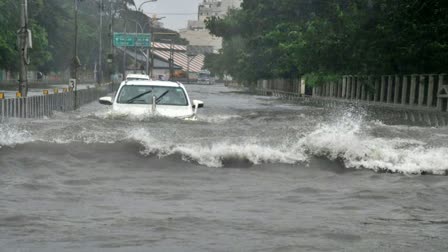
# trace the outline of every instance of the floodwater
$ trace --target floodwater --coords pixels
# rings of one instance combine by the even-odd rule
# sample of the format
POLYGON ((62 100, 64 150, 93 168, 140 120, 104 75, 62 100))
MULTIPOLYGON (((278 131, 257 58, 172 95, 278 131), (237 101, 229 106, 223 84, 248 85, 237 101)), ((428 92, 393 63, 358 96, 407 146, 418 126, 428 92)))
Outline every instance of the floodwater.
POLYGON ((219 85, 209 86, 187 86, 192 98, 204 100, 206 107, 200 111, 199 121, 183 121, 160 118, 139 118, 116 116, 108 112, 108 107, 93 103, 76 112, 39 120, 11 120, 0 124, 0 251, 255 251, 448 251, 448 178, 444 175, 448 168, 448 130, 387 124, 369 117, 365 112, 350 108, 340 108, 332 111, 285 102, 271 97, 251 96, 219 85))

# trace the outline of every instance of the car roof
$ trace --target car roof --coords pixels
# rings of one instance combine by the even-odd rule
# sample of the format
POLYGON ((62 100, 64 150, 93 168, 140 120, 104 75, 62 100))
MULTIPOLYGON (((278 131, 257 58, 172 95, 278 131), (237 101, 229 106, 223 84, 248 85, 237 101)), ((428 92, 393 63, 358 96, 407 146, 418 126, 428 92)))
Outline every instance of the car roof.
POLYGON ((165 81, 151 80, 140 80, 134 81, 136 80, 129 80, 131 81, 126 81, 122 82, 121 86, 128 85, 148 86, 153 86, 172 87, 180 87, 184 88, 184 85, 178 82, 165 81))
POLYGON ((148 75, 140 74, 129 74, 125 77, 128 78, 136 78, 145 79, 149 80, 150 79, 148 75))

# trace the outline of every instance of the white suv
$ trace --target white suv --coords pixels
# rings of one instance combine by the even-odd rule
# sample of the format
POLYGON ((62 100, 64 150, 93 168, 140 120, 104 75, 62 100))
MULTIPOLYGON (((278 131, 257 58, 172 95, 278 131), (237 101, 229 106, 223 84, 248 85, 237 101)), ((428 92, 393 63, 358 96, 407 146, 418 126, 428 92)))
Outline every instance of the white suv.
POLYGON ((124 81, 120 86, 115 97, 103 97, 99 99, 99 103, 106 105, 112 105, 112 111, 122 114, 143 115, 156 115, 176 118, 195 119, 198 108, 204 107, 204 103, 202 101, 196 100, 191 101, 184 86, 180 83, 164 81, 140 80, 124 81))

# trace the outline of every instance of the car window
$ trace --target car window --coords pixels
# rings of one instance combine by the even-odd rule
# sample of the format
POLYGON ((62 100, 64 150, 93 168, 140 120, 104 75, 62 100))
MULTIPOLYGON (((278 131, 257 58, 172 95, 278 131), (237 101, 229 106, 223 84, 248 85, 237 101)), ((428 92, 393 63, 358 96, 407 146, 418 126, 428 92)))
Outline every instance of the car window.
POLYGON ((152 102, 152 87, 150 86, 123 86, 121 90, 120 91, 117 101, 119 103, 123 103, 142 104, 151 104, 152 102))
POLYGON ((184 106, 188 105, 188 103, 184 92, 182 88, 178 87, 155 87, 154 90, 154 94, 156 98, 157 98, 156 103, 160 105, 171 105, 184 106))
POLYGON ((140 104, 152 104, 153 97, 157 98, 155 102, 159 105, 187 106, 188 102, 184 90, 180 87, 172 87, 150 86, 146 86, 130 85, 128 86, 123 86, 118 96, 117 103, 140 104))
POLYGON ((140 80, 147 80, 149 79, 141 78, 135 78, 132 77, 125 79, 129 81, 140 80))

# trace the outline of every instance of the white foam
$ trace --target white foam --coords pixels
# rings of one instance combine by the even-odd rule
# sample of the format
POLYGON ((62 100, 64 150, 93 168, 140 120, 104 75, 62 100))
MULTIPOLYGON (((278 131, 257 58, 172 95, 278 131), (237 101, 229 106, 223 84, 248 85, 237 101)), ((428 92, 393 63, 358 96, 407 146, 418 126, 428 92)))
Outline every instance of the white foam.
POLYGON ((377 171, 388 171, 412 174, 418 174, 424 172, 436 174, 444 174, 448 169, 448 162, 445 161, 448 154, 448 148, 443 147, 435 148, 428 147, 426 143, 412 139, 388 138, 374 137, 362 131, 369 127, 362 120, 356 119, 347 116, 334 123, 326 124, 321 124, 307 136, 298 142, 309 154, 320 156, 325 156, 332 160, 337 159, 342 159, 346 167, 355 168, 365 168, 377 171))
MULTIPOLYGON (((94 143, 112 144, 123 141, 137 141, 145 147, 141 152, 144 155, 157 155, 161 157, 176 154, 181 155, 183 159, 192 161, 211 167, 222 167, 227 159, 246 160, 254 164, 267 163, 279 163, 294 164, 307 161, 310 156, 323 156, 333 160, 338 159, 343 161, 346 167, 371 169, 375 171, 389 171, 410 174, 428 173, 443 174, 448 171, 448 163, 445 159, 448 155, 448 149, 445 145, 437 146, 431 146, 431 139, 419 141, 413 138, 412 133, 420 128, 409 131, 409 128, 400 129, 395 126, 388 126, 378 122, 364 122, 362 113, 349 110, 347 113, 337 116, 338 120, 321 123, 307 133, 307 127, 299 126, 288 126, 288 136, 276 135, 261 137, 254 137, 226 138, 219 140, 211 136, 198 139, 187 136, 176 139, 180 134, 172 137, 159 135, 150 128, 126 128, 120 127, 110 132, 104 131, 101 125, 77 126, 70 130, 68 134, 39 134, 35 136, 29 132, 19 123, 0 123, 0 146, 12 146, 29 142, 38 141, 62 144, 77 142, 89 144, 94 143), (381 136, 384 129, 388 134, 381 136), (395 130, 403 134, 395 134, 395 130), (400 137, 390 138, 391 135, 400 137)), ((221 115, 208 117, 209 122, 220 122, 238 117, 221 115)), ((307 120, 306 115, 300 120, 307 120)), ((146 118, 135 118, 140 121, 146 118)), ((46 133, 48 129, 38 133, 46 133)), ((104 114, 105 118, 112 115, 104 114)), ((443 139, 445 134, 440 134, 443 139)))
POLYGON ((296 153, 293 151, 289 151, 286 147, 278 146, 267 146, 260 143, 250 144, 234 144, 226 142, 220 142, 222 143, 217 143, 210 146, 200 146, 194 145, 188 146, 179 146, 175 148, 175 151, 204 165, 211 167, 219 167, 223 166, 223 161, 227 159, 236 159, 247 160, 254 164, 267 163, 279 163, 294 164, 302 161, 306 161, 306 156, 300 153, 296 153))
POLYGON ((363 122, 363 115, 349 112, 344 115, 334 122, 318 124, 310 133, 306 134, 298 129, 297 139, 286 138, 274 144, 268 141, 263 142, 259 139, 240 139, 240 144, 228 139, 217 142, 204 142, 203 139, 197 142, 180 143, 172 139, 162 139, 143 128, 130 133, 129 138, 141 143, 145 148, 141 153, 145 155, 155 154, 161 157, 179 153, 186 160, 191 160, 210 167, 222 167, 225 160, 234 159, 247 160, 254 164, 267 163, 279 163, 294 164, 308 160, 310 156, 324 156, 332 160, 341 159, 348 168, 365 168, 377 171, 387 171, 411 174, 429 173, 438 174, 444 174, 448 169, 448 163, 445 159, 448 155, 448 147, 430 147, 427 143, 410 138, 394 138, 373 136, 369 131, 376 123, 363 122))
POLYGON ((269 146, 263 143, 255 141, 245 141, 241 144, 237 144, 226 141, 208 144, 194 143, 185 144, 179 143, 173 145, 171 142, 165 142, 156 138, 144 129, 140 129, 130 133, 130 139, 141 142, 146 147, 141 153, 145 155, 155 154, 162 157, 174 154, 180 154, 186 160, 192 160, 209 167, 222 167, 225 160, 232 159, 247 160, 253 164, 268 163, 283 163, 292 164, 306 160, 306 156, 286 145, 280 146, 269 146))
POLYGON ((7 123, 1 123, 0 126, 0 149, 2 145, 3 146, 14 146, 18 144, 21 144, 34 141, 30 133, 26 130, 18 128, 17 125, 11 125, 7 123))
POLYGON ((105 113, 100 113, 96 114, 97 117, 103 119, 121 120, 136 121, 145 121, 151 118, 154 118, 154 116, 150 114, 136 114, 123 112, 119 112, 110 110, 105 113))
POLYGON ((211 123, 220 123, 228 121, 234 119, 239 119, 242 117, 238 115, 205 115, 199 114, 198 117, 198 121, 201 121, 211 123))

